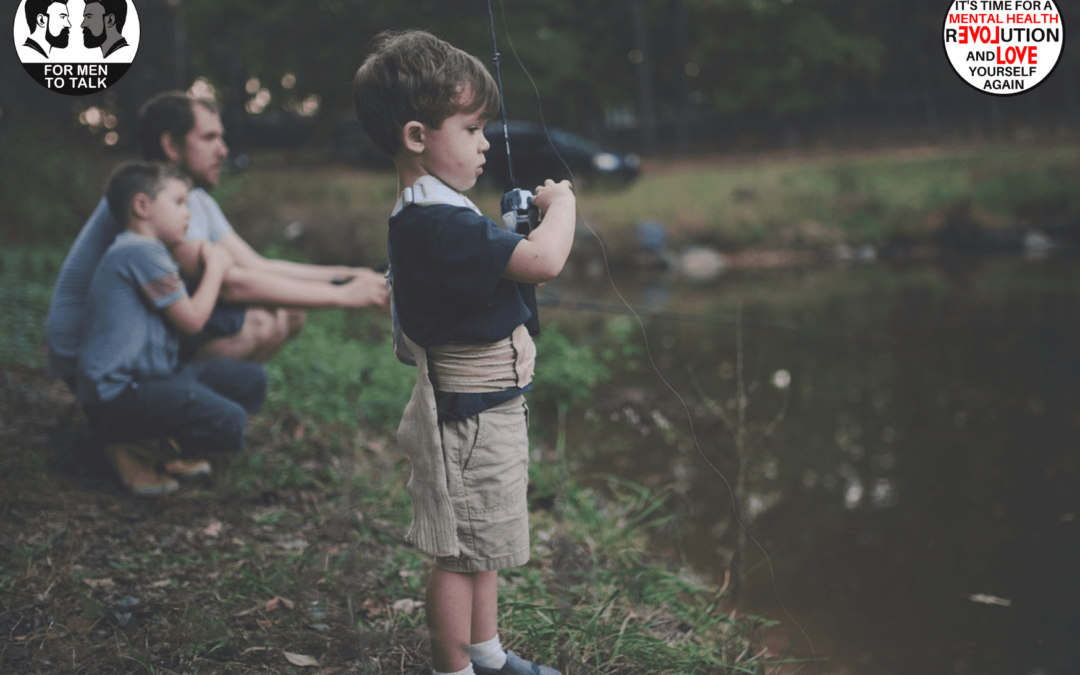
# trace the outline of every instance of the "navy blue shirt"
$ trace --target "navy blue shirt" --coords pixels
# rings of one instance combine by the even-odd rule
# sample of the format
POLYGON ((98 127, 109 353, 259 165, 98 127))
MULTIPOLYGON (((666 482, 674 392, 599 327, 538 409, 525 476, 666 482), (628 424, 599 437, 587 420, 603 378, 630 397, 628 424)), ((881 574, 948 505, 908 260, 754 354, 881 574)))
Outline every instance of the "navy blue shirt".
POLYGON ((388 246, 394 277, 394 302, 403 331, 421 347, 449 344, 485 344, 505 339, 531 316, 518 283, 502 278, 513 251, 524 236, 504 229, 491 220, 465 207, 438 204, 424 206, 410 205, 389 220, 388 246))
MULTIPOLYGON (((389 220, 388 251, 393 271, 395 307, 403 332, 421 347, 449 344, 487 344, 508 338, 517 326, 525 323, 531 316, 522 293, 522 285, 504 278, 503 274, 514 250, 524 236, 504 229, 491 220, 465 207, 437 204, 408 206, 389 220)), ((439 421, 463 419, 531 390, 531 386, 484 394, 459 394, 435 391, 439 421)))

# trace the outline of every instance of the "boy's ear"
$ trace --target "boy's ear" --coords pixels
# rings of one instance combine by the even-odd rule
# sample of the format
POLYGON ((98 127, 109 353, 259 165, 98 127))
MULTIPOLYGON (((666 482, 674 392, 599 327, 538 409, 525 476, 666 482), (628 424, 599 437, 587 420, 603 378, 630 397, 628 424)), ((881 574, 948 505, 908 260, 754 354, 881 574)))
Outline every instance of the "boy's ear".
POLYGON ((160 136, 160 145, 166 157, 172 162, 179 162, 182 153, 181 147, 170 133, 166 132, 160 136))
POLYGON ((143 220, 148 218, 153 200, 150 196, 144 193, 138 193, 132 198, 131 207, 131 211, 138 219, 143 220))
POLYGON ((426 126, 417 121, 410 121, 405 124, 402 130, 402 145, 411 152, 418 154, 422 153, 425 148, 425 138, 426 126))

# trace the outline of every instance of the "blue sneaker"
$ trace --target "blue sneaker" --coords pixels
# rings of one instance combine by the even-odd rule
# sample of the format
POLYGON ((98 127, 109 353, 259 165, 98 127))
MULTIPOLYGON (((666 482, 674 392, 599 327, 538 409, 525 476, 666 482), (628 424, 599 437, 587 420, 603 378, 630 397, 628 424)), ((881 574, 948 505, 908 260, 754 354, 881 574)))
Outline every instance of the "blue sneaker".
POLYGON ((556 670, 546 666, 538 665, 526 660, 522 659, 511 651, 506 650, 507 660, 501 669, 492 669, 473 664, 474 672, 478 675, 562 675, 556 670))

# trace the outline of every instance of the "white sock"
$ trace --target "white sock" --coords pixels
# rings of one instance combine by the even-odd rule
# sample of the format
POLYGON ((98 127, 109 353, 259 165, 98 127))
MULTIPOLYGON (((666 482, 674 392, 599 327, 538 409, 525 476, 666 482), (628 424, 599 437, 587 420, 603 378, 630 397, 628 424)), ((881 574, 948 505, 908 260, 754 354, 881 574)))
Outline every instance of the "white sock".
POLYGON ((498 635, 491 640, 484 642, 470 645, 470 656, 472 663, 485 668, 496 669, 501 669, 506 662, 507 658, 505 651, 503 650, 498 635))
POLYGON ((433 671, 433 675, 475 675, 475 672, 473 668, 471 662, 464 669, 450 673, 442 673, 437 671, 433 671))

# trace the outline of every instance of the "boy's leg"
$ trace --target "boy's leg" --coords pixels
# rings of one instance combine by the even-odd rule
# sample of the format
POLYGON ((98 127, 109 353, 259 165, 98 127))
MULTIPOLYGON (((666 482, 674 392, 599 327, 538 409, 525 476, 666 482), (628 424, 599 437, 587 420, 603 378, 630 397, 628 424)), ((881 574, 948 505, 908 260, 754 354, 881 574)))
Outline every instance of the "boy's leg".
POLYGON ((445 571, 433 566, 426 588, 425 601, 425 612, 432 652, 433 667, 437 672, 452 673, 465 669, 470 663, 470 646, 472 630, 473 602, 475 591, 476 573, 469 574, 445 571))
MULTIPOLYGON (((189 446, 212 452, 233 452, 242 449, 247 415, 242 405, 197 380, 193 371, 186 366, 179 374, 166 378, 139 381, 108 406, 100 407, 95 431, 107 442, 131 442, 149 439, 167 437, 176 439, 182 447, 189 446)), ((246 388, 265 392, 265 375, 259 366, 248 364, 262 375, 249 382, 246 388)))
POLYGON ((489 641, 497 636, 497 602, 498 588, 496 571, 486 571, 474 573, 471 632, 470 636, 471 644, 477 644, 489 641))
POLYGON ((232 359, 216 359, 194 362, 185 366, 184 370, 190 372, 197 381, 242 406, 248 413, 259 412, 267 390, 267 377, 265 369, 260 364, 232 359))

